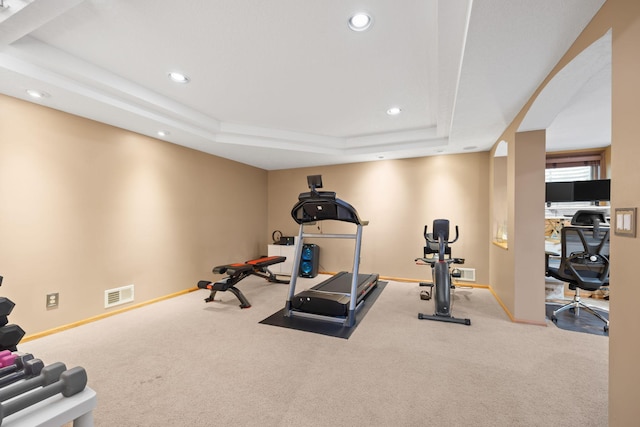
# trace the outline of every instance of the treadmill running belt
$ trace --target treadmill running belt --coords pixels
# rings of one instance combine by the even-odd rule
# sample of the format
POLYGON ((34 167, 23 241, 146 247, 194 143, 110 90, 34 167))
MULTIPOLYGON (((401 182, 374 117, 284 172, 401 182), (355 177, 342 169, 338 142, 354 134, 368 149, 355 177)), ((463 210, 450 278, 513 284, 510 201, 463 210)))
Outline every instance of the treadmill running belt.
MULTIPOLYGON (((307 290, 301 292, 294 296, 291 303, 293 309, 303 312, 335 317, 342 316, 347 316, 349 312, 352 273, 340 272, 321 283, 307 290)), ((378 281, 378 274, 359 274, 356 295, 356 305, 375 287, 378 281)))
MULTIPOLYGON (((351 289, 352 273, 344 272, 340 272, 326 280, 312 287, 311 289, 324 291, 325 292, 350 293, 351 289)), ((371 275, 367 274, 358 274, 358 283, 357 287, 358 289, 368 281, 369 281, 371 275)))

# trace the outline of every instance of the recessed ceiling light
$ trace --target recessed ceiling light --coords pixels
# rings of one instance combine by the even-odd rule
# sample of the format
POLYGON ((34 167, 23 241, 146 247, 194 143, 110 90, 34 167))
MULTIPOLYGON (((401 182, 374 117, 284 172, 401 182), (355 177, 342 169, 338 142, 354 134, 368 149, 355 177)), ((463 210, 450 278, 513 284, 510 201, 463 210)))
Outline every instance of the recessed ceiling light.
POLYGON ((47 93, 42 91, 32 89, 28 89, 27 91, 26 89, 27 94, 33 98, 39 99, 44 98, 50 97, 51 96, 47 93))
POLYGON ((466 146, 462 149, 465 150, 473 150, 479 148, 476 146, 466 146))
POLYGON ((355 14, 349 19, 348 24, 350 29, 357 32, 364 31, 370 27, 372 22, 372 18, 367 14, 363 12, 360 12, 355 14))
POLYGON ((161 130, 157 132, 157 135, 161 137, 165 137, 171 134, 170 133, 170 132, 165 130, 161 130))
POLYGON ((171 80, 178 83, 188 83, 190 80, 190 78, 184 74, 177 72, 170 72, 168 75, 171 80))
POLYGON ((394 116, 400 114, 402 110, 398 107, 392 107, 387 110, 387 114, 390 115, 394 116))

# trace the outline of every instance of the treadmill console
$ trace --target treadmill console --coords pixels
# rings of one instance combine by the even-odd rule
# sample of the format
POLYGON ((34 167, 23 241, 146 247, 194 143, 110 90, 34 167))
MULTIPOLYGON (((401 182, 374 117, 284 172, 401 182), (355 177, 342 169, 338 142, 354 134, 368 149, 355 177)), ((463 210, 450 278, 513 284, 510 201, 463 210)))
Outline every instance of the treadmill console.
POLYGON ((349 222, 357 224, 365 224, 359 218, 355 208, 342 200, 336 198, 336 193, 331 191, 316 191, 316 186, 311 186, 312 191, 299 194, 298 203, 292 208, 291 215, 298 224, 326 220, 333 220, 349 222))
POLYGON ((314 221, 319 220, 335 219, 338 218, 337 206, 334 201, 333 203, 325 201, 319 200, 314 200, 311 202, 303 205, 302 208, 303 208, 305 217, 312 218, 314 221))

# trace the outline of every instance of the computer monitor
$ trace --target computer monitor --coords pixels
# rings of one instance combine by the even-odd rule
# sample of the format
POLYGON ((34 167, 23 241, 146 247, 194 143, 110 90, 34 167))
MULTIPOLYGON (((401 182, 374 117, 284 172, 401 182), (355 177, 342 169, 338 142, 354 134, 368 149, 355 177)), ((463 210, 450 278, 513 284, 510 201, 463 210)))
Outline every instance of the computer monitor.
POLYGON ((545 202, 549 203, 556 202, 570 202, 574 201, 574 182, 547 182, 545 192, 545 202))
POLYGON ((610 179, 603 179, 601 180, 575 181, 574 184, 573 195, 574 201, 610 201, 610 179))

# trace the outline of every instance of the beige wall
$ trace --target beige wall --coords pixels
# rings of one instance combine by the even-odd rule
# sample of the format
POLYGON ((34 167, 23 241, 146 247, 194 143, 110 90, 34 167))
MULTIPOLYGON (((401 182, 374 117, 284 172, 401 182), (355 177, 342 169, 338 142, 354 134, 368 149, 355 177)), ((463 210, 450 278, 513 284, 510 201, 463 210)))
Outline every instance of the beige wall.
POLYGON ((611 177, 611 146, 607 147, 603 154, 604 158, 604 165, 601 171, 601 178, 603 179, 607 178, 610 179, 611 177))
POLYGON ((497 242, 495 234, 499 224, 507 228, 506 235, 508 240, 508 225, 510 221, 508 213, 509 209, 508 186, 508 156, 494 156, 499 146, 506 145, 507 154, 509 142, 502 140, 495 144, 490 153, 490 197, 491 203, 489 227, 494 231, 490 238, 493 243, 489 248, 489 282, 509 316, 513 320, 513 310, 515 298, 515 290, 513 272, 514 259, 513 252, 508 250, 508 242, 497 242))
POLYGON ((515 288, 513 313, 514 319, 534 323, 545 324, 545 279, 544 275, 545 249, 544 235, 545 169, 545 130, 516 133, 514 142, 509 145, 509 169, 513 167, 513 173, 508 173, 512 179, 508 196, 509 201, 509 216, 512 220, 509 227, 509 251, 513 252, 514 282, 515 288))
MULTIPOLYGON (((495 227, 495 222, 505 218, 507 223, 507 245, 490 245, 490 284, 512 320, 520 322, 545 325, 544 269, 540 266, 544 263, 544 180, 545 156, 545 130, 538 131, 515 133, 503 133, 499 144, 508 144, 508 153, 506 157, 490 157, 492 174, 491 194, 492 206, 490 226, 495 227), (497 209, 506 209, 507 215, 497 209)), ((497 149, 497 143, 492 152, 497 149)))
MULTIPOLYGON (((275 228, 289 235, 297 235, 299 228, 290 215, 299 193, 307 191, 306 175, 321 174, 325 190, 337 192, 337 197, 354 206, 362 219, 371 221, 364 229, 360 271, 399 278, 424 279, 431 274, 427 267, 415 265, 414 258, 422 256, 424 241, 423 233, 424 225, 431 226, 434 219, 445 218, 450 220, 452 234, 454 224, 459 226, 461 239, 452 246, 454 256, 466 258, 465 267, 476 269, 476 283, 489 284, 488 253, 491 229, 487 228, 489 208, 489 152, 475 153, 308 168, 269 172, 269 211, 268 236, 275 228)), ((320 264, 323 271, 351 270, 353 256, 353 240, 319 239, 315 242, 320 246, 320 264)), ((317 225, 322 228, 314 232, 354 232, 355 226, 326 221, 317 225)))
POLYGON ((258 255, 266 242, 266 171, 226 160, 22 101, 0 95, 0 274, 5 278, 0 293, 17 304, 9 319, 31 334, 105 313, 104 290, 134 284, 136 304, 196 286, 198 279, 210 279, 212 266, 247 259, 258 255), (46 293, 60 293, 60 308, 45 310, 46 293))
MULTIPOLYGON (((640 1, 608 0, 607 7, 611 10, 601 20, 610 19, 613 27, 612 88, 612 146, 611 150, 612 214, 615 208, 639 207, 640 203, 640 145, 638 141, 638 119, 640 115, 640 57, 638 48, 640 43, 640 1)), ((637 307, 640 295, 636 265, 640 251, 640 234, 634 238, 612 235, 611 248, 611 307, 610 358, 609 370, 610 376, 609 423, 612 427, 633 425, 640 419, 640 406, 637 399, 637 393, 640 382, 640 341, 637 334, 640 329, 640 318, 637 307)))

